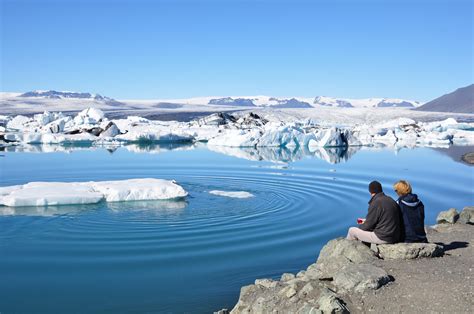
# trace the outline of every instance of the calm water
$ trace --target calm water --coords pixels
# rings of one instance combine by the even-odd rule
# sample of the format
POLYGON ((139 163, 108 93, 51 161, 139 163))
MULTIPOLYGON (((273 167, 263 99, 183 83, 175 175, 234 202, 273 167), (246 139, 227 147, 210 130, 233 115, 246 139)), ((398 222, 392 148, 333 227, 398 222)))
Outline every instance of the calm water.
POLYGON ((0 185, 4 186, 35 181, 85 181, 151 177, 177 180, 190 194, 186 201, 101 203, 97 205, 10 209, 0 206, 0 312, 114 312, 210 312, 224 307, 231 308, 237 300, 240 287, 262 277, 275 277, 284 272, 296 272, 315 261, 321 247, 331 238, 345 235, 347 228, 366 212, 368 198, 367 183, 374 179, 380 180, 392 196, 391 184, 400 178, 410 180, 426 205, 428 225, 434 223, 436 213, 447 208, 473 205, 474 168, 454 161, 445 154, 426 148, 396 152, 388 149, 351 151, 331 150, 308 152, 271 149, 264 150, 230 149, 214 152, 202 147, 132 147, 113 150, 86 148, 71 148, 71 152, 43 152, 58 149, 53 146, 28 148, 42 153, 20 152, 3 152, 0 158, 0 185), (248 191, 256 196, 249 199, 234 199, 208 194, 215 189, 229 191, 248 191))

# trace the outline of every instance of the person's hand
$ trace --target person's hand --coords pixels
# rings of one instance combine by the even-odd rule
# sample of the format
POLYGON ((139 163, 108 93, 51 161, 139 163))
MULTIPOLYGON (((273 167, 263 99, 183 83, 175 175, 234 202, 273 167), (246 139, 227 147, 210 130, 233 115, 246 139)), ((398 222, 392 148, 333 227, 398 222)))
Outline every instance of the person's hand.
POLYGON ((357 219, 357 224, 363 224, 364 223, 366 219, 360 218, 357 219))

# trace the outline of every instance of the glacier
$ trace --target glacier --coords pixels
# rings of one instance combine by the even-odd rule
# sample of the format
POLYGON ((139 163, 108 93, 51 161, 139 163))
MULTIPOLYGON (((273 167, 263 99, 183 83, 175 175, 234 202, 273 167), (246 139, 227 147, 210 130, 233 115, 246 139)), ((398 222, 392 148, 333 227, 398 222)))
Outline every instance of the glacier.
POLYGON ((222 146, 229 147, 267 147, 306 148, 313 152, 321 148, 360 146, 385 146, 414 147, 418 146, 441 147, 448 145, 474 145, 474 123, 460 123, 452 118, 439 121, 423 122, 407 118, 399 118, 373 123, 359 123, 348 125, 342 125, 309 119, 301 120, 295 118, 277 117, 272 113, 239 112, 234 114, 224 113, 212 114, 206 117, 186 122, 150 120, 133 115, 123 119, 108 119, 100 109, 88 108, 71 117, 60 112, 36 114, 31 117, 19 115, 14 117, 3 116, 4 125, 0 131, 0 146, 34 144, 122 145, 133 143, 153 144, 166 143, 189 143, 204 142, 210 147, 222 146))

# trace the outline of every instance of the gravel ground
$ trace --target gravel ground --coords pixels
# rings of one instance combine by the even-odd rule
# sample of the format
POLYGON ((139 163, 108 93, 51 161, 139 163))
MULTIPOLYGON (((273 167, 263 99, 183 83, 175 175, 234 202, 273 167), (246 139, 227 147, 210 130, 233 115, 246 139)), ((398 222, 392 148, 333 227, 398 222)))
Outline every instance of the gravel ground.
POLYGON ((429 241, 445 245, 445 253, 444 257, 413 260, 377 261, 378 266, 382 267, 394 278, 393 282, 373 292, 362 295, 356 295, 346 296, 345 300, 349 301, 347 305, 352 313, 372 312, 377 313, 468 313, 474 313, 474 225, 457 224, 453 225, 438 225, 437 230, 431 230, 428 234, 429 241))

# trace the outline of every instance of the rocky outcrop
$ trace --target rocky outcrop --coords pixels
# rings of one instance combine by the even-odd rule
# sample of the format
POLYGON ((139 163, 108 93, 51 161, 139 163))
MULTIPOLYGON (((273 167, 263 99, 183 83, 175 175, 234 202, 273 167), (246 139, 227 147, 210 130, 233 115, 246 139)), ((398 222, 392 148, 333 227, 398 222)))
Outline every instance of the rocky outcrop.
POLYGON ((319 279, 333 279, 336 273, 349 264, 370 263, 377 259, 375 252, 365 245, 358 241, 351 241, 343 238, 339 238, 330 241, 323 247, 316 263, 308 267, 306 274, 308 276, 319 279))
POLYGON ((399 243, 397 244, 393 244, 377 245, 378 252, 380 257, 384 259, 413 259, 429 257, 438 257, 443 255, 443 247, 439 245, 432 243, 399 243))
POLYGON ((439 224, 446 223, 453 224, 458 220, 459 216, 459 214, 455 208, 450 208, 449 210, 440 212, 437 217, 437 223, 439 224))
MULTIPOLYGON (((281 274, 280 280, 270 279, 257 279, 254 284, 242 287, 238 302, 230 313, 347 313, 355 296, 364 296, 369 291, 373 291, 378 289, 394 280, 390 272, 394 262, 401 263, 405 261, 394 261, 441 257, 444 252, 444 246, 433 243, 405 243, 377 245, 372 249, 358 241, 353 241, 342 238, 338 238, 328 242, 321 250, 317 261, 295 275, 290 273, 281 274)), ((439 214, 437 221, 447 227, 459 220, 459 223, 472 223, 474 216, 474 206, 464 208, 460 215, 454 208, 439 214)), ((226 309, 216 313, 229 313, 226 309)), ((437 229, 435 225, 433 232, 437 229)))
POLYGON ((242 287, 240 297, 238 302, 231 313, 271 313, 276 309, 282 313, 342 313, 347 312, 343 301, 339 298, 337 294, 321 282, 296 279, 288 282, 274 281, 256 281, 256 284, 242 287))

